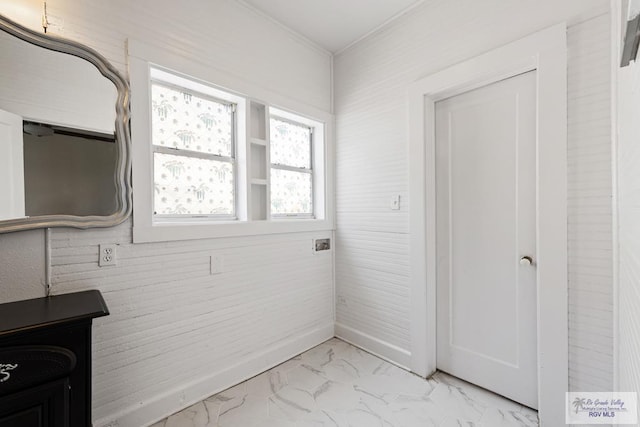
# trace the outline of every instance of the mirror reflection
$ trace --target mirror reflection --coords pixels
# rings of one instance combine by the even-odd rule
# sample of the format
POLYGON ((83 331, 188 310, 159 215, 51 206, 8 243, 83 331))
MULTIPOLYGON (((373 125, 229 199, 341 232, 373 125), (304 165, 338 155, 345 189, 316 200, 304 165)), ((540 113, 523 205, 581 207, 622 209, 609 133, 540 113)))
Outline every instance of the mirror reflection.
POLYGON ((119 159, 119 147, 114 136, 116 115, 115 105, 118 95, 115 85, 100 73, 94 65, 81 58, 34 45, 0 30, 0 146, 0 220, 48 215, 105 216, 113 214, 118 208, 116 173, 119 159))
POLYGON ((23 140, 25 211, 25 216, 34 216, 60 214, 84 216, 93 215, 108 215, 116 210, 115 183, 113 176, 116 165, 117 155, 114 136, 56 126, 46 126, 32 122, 23 122, 23 140))

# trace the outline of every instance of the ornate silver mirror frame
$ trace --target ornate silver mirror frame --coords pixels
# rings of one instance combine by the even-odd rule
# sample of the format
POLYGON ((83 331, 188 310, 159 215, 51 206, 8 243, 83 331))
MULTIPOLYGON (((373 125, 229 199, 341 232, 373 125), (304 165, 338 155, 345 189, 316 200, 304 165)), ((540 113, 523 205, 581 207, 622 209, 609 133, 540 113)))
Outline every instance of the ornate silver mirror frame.
POLYGON ((130 91, 128 83, 113 65, 108 62, 103 56, 92 49, 77 42, 58 37, 41 34, 14 22, 0 14, 0 30, 39 47, 75 56, 87 61, 96 67, 100 73, 114 84, 117 91, 115 133, 117 148, 117 161, 114 176, 116 188, 116 209, 112 214, 105 216, 48 215, 4 220, 0 221, 0 233, 4 233, 30 229, 56 227, 90 228, 95 227, 110 227, 121 223, 131 215, 132 206, 130 137, 129 122, 130 117, 129 106, 130 91))

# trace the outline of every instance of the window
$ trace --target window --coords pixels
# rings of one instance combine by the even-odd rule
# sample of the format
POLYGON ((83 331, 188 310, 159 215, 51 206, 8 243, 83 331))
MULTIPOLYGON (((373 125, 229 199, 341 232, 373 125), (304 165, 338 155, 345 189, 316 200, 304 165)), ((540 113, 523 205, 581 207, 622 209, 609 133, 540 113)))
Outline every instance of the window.
POLYGON ((134 183, 133 241, 137 243, 331 230, 333 226, 333 177, 330 142, 332 116, 328 113, 272 92, 210 67, 132 41, 129 45, 129 67, 131 79, 131 108, 137 119, 131 121, 133 174, 134 183))
POLYGON ((236 105, 186 88, 155 80, 151 84, 153 171, 154 181, 153 212, 156 219, 183 217, 222 218, 235 218, 236 211, 235 184, 235 113, 236 105))
POLYGON ((313 128, 307 125, 271 115, 270 121, 271 197, 271 214, 275 217, 312 217, 314 212, 313 199, 313 128))

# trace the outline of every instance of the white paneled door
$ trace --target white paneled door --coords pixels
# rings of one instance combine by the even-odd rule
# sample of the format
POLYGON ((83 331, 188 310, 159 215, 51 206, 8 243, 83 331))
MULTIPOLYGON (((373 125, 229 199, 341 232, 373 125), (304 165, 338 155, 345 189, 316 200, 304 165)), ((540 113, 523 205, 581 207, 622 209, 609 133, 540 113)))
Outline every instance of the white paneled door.
POLYGON ((536 223, 536 72, 532 71, 437 102, 435 106, 436 161, 437 285, 437 368, 490 390, 533 408, 537 408, 536 223))
POLYGON ((4 110, 0 110, 0 220, 21 218, 25 216, 23 141, 23 121, 22 117, 4 110))

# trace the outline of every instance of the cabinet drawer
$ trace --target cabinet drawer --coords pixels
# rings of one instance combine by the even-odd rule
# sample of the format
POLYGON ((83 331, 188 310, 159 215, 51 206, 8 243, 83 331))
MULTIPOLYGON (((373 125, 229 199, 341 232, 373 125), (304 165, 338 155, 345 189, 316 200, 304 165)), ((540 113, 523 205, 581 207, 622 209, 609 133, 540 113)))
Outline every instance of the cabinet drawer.
POLYGON ((76 364, 76 358, 74 353, 62 347, 29 345, 31 346, 24 346, 0 348, 0 397, 22 390, 52 381, 59 378, 67 377, 73 370, 76 364))

